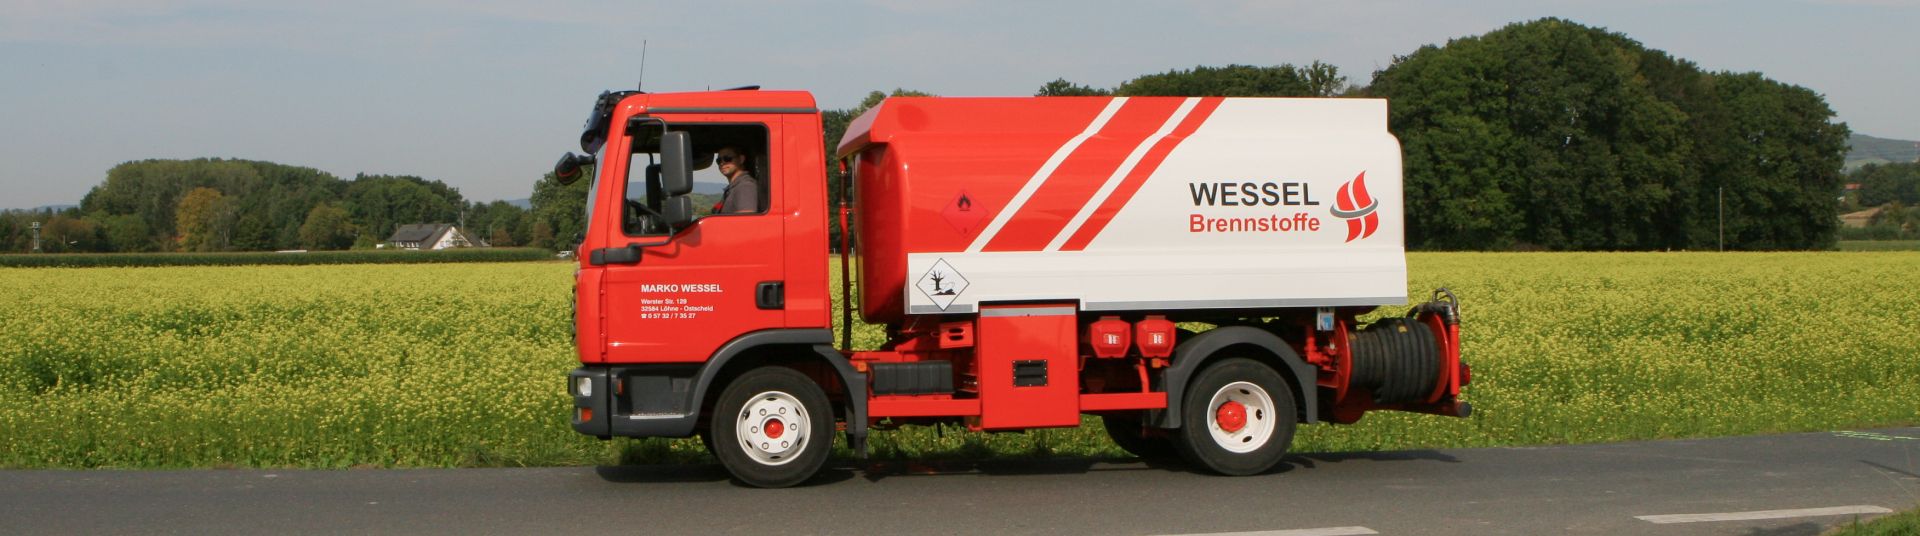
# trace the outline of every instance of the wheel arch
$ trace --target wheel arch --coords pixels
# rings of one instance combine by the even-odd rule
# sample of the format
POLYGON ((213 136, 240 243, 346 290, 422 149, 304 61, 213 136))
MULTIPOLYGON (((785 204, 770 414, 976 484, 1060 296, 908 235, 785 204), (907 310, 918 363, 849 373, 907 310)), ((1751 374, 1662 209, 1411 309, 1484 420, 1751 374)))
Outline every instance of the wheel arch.
MULTIPOLYGON (((845 407, 841 409, 849 437, 864 437, 866 432, 866 403, 864 375, 854 370, 848 360, 831 346, 832 334, 829 329, 780 329, 753 332, 737 337, 721 347, 700 370, 696 377, 692 397, 696 405, 687 425, 689 435, 712 409, 714 401, 731 381, 748 371, 764 366, 783 366, 799 369, 804 373, 807 366, 822 366, 831 373, 820 375, 836 383, 845 395, 845 407)), ((822 385, 831 394, 834 385, 822 385)))
POLYGON ((1313 423, 1318 421, 1317 373, 1285 341, 1273 333, 1251 326, 1226 326, 1203 332, 1180 343, 1175 349, 1172 363, 1163 374, 1163 381, 1167 394, 1167 408, 1152 419, 1154 427, 1170 429, 1181 427, 1182 406, 1186 389, 1193 375, 1207 364, 1227 356, 1247 357, 1266 364, 1291 384, 1295 406, 1300 413, 1298 422, 1313 423))

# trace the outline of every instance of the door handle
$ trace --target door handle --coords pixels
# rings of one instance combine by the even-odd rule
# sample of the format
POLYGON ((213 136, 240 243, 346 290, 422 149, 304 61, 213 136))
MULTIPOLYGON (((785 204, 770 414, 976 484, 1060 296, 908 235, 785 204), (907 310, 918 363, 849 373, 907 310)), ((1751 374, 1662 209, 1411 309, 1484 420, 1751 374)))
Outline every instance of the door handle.
POLYGON ((784 281, 768 281, 758 283, 756 290, 756 305, 759 309, 768 310, 784 309, 784 281))

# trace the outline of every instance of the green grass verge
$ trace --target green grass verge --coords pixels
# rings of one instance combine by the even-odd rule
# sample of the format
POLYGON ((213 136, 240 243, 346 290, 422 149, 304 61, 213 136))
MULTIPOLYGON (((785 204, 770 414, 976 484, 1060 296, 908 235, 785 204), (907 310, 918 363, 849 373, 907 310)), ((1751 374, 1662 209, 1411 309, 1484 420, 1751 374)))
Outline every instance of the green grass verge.
POLYGON ((1841 251, 1920 251, 1920 240, 1845 240, 1837 242, 1837 249, 1841 251))
MULTIPOLYGON (((257 266, 1 270, 0 347, 0 467, 428 467, 643 463, 708 459, 696 440, 594 440, 570 431, 562 377, 574 364, 569 327, 570 265, 561 262, 452 265, 257 266)), ((1464 302, 1463 351, 1475 374, 1465 396, 1478 410, 1469 420, 1391 412, 1372 415, 1354 426, 1303 426, 1294 446, 1301 452, 1553 444, 1915 425, 1912 400, 1920 399, 1920 299, 1919 253, 1417 253, 1409 256, 1415 299, 1434 286, 1451 286, 1464 302)), ((1122 456, 1096 424, 1080 428, 991 435, 916 427, 876 434, 873 453, 883 458, 1122 456)), ((879 327, 856 326, 856 346, 877 344, 879 327)))
POLYGON ((463 248, 437 251, 362 250, 348 251, 270 252, 62 254, 0 254, 0 267, 69 267, 214 266, 249 265, 316 265, 341 264, 433 263, 504 262, 555 260, 552 252, 536 248, 463 248))
POLYGON ((1825 536, 1920 536, 1920 508, 1884 516, 1863 522, 1857 520, 1828 532, 1825 536))

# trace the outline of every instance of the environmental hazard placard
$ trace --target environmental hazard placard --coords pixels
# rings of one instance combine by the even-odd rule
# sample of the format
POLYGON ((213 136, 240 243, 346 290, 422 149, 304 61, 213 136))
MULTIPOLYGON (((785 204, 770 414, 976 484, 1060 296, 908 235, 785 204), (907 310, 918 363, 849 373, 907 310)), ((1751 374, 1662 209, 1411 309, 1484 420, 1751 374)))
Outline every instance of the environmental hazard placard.
POLYGON ((969 281, 943 259, 939 259, 918 281, 915 286, 943 311, 949 307, 967 287, 969 281))

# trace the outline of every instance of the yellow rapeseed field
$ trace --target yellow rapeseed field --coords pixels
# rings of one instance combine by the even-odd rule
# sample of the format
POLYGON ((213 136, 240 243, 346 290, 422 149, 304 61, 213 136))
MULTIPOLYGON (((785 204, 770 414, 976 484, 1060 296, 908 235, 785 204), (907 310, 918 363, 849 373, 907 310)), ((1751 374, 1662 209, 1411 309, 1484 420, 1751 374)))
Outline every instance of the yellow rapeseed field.
MULTIPOLYGON (((694 460, 704 456, 695 440, 599 441, 569 431, 562 377, 573 366, 568 323, 570 263, 45 269, 0 270, 0 467, 431 466, 551 465, 694 460)), ((1302 427, 1295 450, 1320 451, 1543 444, 1818 430, 1920 424, 1920 252, 1866 253, 1442 253, 1410 255, 1414 293, 1450 285, 1464 302, 1463 350, 1475 373, 1466 395, 1478 411, 1470 420, 1381 412, 1356 425, 1302 427)), ((879 434, 874 443, 879 456, 1119 455, 1095 425, 1079 429, 986 435, 912 428, 879 434)), ((864 325, 855 339, 870 346, 880 333, 864 325)))

